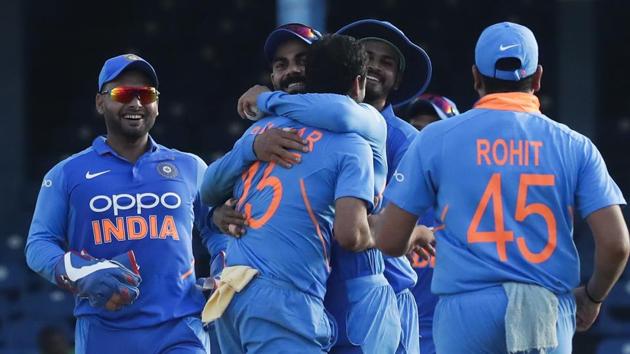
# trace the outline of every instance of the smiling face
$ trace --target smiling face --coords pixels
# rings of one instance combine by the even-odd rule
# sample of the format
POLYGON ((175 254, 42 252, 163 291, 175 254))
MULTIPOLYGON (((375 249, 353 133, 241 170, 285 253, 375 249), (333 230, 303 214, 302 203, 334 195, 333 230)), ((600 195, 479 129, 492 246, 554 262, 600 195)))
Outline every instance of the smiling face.
MULTIPOLYGON (((133 141, 147 137, 148 133, 153 126, 158 115, 158 101, 145 104, 141 103, 138 97, 133 98, 130 102, 124 103, 114 101, 109 94, 98 93, 96 96, 96 106, 97 110, 104 118, 107 130, 107 137, 119 140, 133 141)), ((124 72, 115 79, 104 86, 102 92, 108 91, 116 87, 126 86, 127 87, 140 87, 151 86, 151 80, 143 73, 138 71, 130 70, 124 72)))
POLYGON ((376 40, 365 40, 363 43, 369 56, 366 93, 365 102, 369 103, 378 109, 381 110, 391 91, 397 89, 400 83, 399 66, 399 58, 394 48, 384 42, 376 40))
POLYGON ((303 93, 305 90, 305 66, 308 47, 304 42, 297 40, 289 40, 278 46, 272 62, 272 66, 271 81, 275 90, 281 90, 291 94, 298 93, 303 93))

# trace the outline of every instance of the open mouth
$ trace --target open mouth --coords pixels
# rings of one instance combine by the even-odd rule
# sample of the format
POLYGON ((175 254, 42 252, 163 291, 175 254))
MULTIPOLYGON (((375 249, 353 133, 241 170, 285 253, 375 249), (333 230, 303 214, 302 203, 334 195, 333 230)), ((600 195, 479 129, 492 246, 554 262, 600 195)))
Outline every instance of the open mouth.
POLYGON ((375 76, 367 74, 369 75, 366 76, 368 81, 378 83, 380 83, 380 78, 379 78, 375 76))
POLYGON ((286 91, 290 92, 299 91, 305 90, 305 82, 301 81, 294 81, 296 82, 292 82, 287 85, 286 86, 286 91))
POLYGON ((139 114, 126 114, 122 116, 124 119, 131 120, 135 121, 143 119, 143 115, 139 114))

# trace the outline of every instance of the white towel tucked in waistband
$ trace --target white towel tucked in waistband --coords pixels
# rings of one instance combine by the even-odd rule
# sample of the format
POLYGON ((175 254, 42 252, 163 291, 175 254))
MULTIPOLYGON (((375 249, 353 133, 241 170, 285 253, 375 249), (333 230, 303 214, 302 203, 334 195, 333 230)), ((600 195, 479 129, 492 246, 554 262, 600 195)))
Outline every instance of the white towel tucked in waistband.
POLYGON ((558 300, 555 294, 544 288, 533 284, 517 283, 504 283, 503 286, 508 299, 508 304, 505 317, 505 323, 507 347, 509 354, 523 351, 536 350, 544 354, 548 349, 552 349, 558 346, 556 327, 558 316, 558 300))

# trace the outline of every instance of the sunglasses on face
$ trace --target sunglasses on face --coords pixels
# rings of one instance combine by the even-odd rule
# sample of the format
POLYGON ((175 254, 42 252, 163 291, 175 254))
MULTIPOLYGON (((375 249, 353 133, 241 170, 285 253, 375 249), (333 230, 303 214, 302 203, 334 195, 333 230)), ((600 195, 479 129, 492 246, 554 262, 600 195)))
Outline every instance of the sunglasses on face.
POLYGON ((302 24, 296 23, 289 23, 291 24, 286 24, 279 27, 276 29, 285 29, 293 32, 309 40, 316 40, 321 39, 322 36, 320 32, 308 26, 302 24))
POLYGON ((112 100, 121 103, 125 104, 136 98, 138 98, 141 104, 146 105, 157 101, 159 96, 159 92, 156 88, 152 87, 133 87, 121 86, 119 87, 115 87, 110 90, 101 92, 100 94, 109 95, 112 100))

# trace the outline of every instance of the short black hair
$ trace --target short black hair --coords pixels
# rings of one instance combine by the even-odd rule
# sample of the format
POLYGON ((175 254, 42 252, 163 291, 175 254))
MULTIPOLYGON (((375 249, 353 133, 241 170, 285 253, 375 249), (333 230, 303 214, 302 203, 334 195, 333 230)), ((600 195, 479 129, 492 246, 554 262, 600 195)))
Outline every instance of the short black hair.
MULTIPOLYGON (((510 92, 530 92, 534 74, 533 74, 518 81, 503 80, 481 75, 483 83, 485 88, 486 94, 510 92)), ((520 69, 522 66, 520 60, 516 58, 502 58, 497 61, 495 65, 495 69, 502 70, 511 71, 520 69)))
POLYGON ((352 37, 344 35, 334 34, 325 36, 311 45, 307 53, 307 58, 305 72, 305 79, 306 91, 312 93, 327 93, 346 94, 351 90, 354 79, 358 76, 366 77, 369 59, 368 55, 363 45, 352 37))

